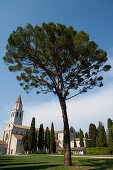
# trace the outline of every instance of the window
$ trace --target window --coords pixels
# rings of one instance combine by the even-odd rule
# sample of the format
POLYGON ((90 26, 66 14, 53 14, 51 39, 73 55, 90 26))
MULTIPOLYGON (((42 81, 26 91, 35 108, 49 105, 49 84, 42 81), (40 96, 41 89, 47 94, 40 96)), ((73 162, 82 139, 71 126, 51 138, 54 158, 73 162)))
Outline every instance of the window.
POLYGON ((22 112, 21 114, 20 112, 20 118, 21 116, 22 112))
POLYGON ((18 131, 16 131, 16 134, 18 134, 18 131))
POLYGON ((18 113, 17 111, 17 115, 18 117, 18 113))

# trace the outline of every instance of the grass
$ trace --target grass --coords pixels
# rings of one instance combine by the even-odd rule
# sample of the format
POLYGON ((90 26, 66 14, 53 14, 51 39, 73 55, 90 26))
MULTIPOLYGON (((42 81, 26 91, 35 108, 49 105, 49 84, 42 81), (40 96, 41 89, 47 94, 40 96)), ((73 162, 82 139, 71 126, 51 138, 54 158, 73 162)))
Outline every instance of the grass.
POLYGON ((85 158, 81 156, 80 158, 75 158, 77 157, 72 158, 73 166, 71 167, 65 167, 63 164, 64 160, 63 157, 53 156, 45 154, 36 154, 38 155, 13 156, 0 156, 0 169, 13 170, 35 170, 39 169, 52 170, 69 170, 78 169, 87 170, 91 169, 102 170, 106 170, 113 169, 113 159, 97 159, 85 158))

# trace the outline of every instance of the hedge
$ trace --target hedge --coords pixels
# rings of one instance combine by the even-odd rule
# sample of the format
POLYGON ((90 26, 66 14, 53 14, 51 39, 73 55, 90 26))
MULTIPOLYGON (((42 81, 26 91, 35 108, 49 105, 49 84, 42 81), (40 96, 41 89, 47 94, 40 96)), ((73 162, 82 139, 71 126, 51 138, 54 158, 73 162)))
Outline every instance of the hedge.
POLYGON ((94 147, 92 148, 86 148, 86 154, 91 155, 110 155, 110 149, 107 147, 94 147))

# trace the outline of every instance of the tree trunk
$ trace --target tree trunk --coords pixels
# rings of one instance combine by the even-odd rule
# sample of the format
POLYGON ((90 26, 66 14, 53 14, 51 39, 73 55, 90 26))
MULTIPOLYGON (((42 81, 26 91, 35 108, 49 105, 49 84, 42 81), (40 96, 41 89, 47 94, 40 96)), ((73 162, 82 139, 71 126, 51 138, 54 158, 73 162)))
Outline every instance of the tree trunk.
POLYGON ((67 166, 71 166, 72 165, 71 156, 70 141, 70 136, 69 127, 67 114, 66 105, 65 99, 61 96, 59 96, 60 106, 61 106, 62 114, 64 125, 64 130, 65 144, 65 150, 64 161, 64 165, 67 166))

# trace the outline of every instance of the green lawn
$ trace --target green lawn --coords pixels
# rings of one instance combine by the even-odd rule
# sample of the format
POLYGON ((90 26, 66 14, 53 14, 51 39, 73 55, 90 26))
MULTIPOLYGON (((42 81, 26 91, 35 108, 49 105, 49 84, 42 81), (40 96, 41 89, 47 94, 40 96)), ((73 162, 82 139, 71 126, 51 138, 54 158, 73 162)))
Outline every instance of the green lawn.
POLYGON ((73 165, 72 167, 64 167, 63 162, 63 157, 58 157, 56 156, 54 157, 50 155, 40 154, 36 154, 38 155, 19 156, 0 156, 0 169, 9 169, 16 170, 14 169, 21 170, 34 170, 38 169, 57 170, 81 169, 85 170, 88 169, 104 170, 109 169, 113 169, 113 159, 97 159, 85 158, 81 156, 80 158, 73 158, 72 157, 73 165))

